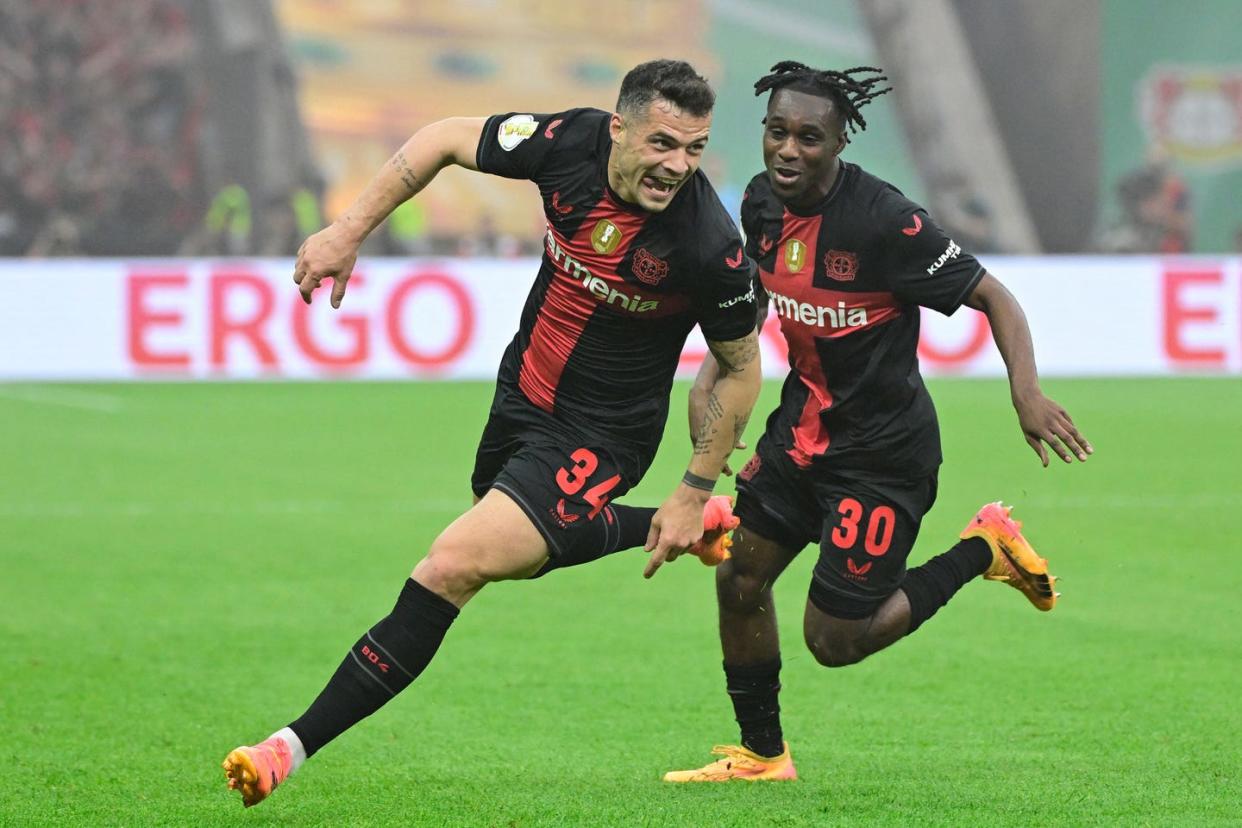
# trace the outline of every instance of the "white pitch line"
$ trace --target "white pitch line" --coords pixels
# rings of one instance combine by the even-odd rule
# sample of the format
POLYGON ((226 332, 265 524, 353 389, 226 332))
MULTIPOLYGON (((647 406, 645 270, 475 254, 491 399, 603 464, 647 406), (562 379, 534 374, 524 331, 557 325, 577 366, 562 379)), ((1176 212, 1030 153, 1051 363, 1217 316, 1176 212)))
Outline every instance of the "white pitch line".
POLYGON ((119 413, 123 407, 122 398, 112 394, 53 386, 31 385, 16 386, 0 384, 0 398, 41 405, 51 405, 110 414, 119 413))

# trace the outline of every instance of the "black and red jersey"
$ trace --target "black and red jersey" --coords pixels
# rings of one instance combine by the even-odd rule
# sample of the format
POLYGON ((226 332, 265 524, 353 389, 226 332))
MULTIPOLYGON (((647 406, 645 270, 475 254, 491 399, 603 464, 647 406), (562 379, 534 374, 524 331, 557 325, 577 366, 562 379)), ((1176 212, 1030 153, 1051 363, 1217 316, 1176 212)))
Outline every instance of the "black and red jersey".
POLYGON ((519 330, 503 357, 498 378, 502 390, 515 391, 558 425, 611 441, 635 453, 639 476, 653 458, 667 417, 669 394, 685 339, 697 322, 709 340, 726 341, 744 337, 756 326, 753 265, 744 255, 740 235, 702 171, 693 174, 662 213, 651 213, 621 200, 607 185, 610 113, 592 109, 575 109, 554 114, 503 113, 487 119, 477 151, 477 167, 484 172, 533 181, 539 188, 547 220, 545 251, 537 278, 524 307, 519 330))
POLYGON ((757 261, 763 292, 767 292, 789 346, 790 373, 783 386, 780 406, 768 420, 767 433, 798 465, 888 477, 918 475, 934 470, 942 459, 935 409, 919 372, 917 353, 921 305, 952 315, 982 278, 983 269, 973 256, 964 252, 917 206, 891 185, 844 161, 831 191, 813 209, 795 210, 776 199, 765 171, 748 184, 741 210, 748 254, 757 261))

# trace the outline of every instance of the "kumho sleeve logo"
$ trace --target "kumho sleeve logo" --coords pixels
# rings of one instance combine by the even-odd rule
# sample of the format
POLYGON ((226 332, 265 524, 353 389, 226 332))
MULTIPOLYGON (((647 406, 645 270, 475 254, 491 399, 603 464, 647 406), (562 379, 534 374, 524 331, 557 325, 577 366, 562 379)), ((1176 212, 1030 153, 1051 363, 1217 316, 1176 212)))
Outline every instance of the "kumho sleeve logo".
POLYGON ((534 135, 538 127, 538 123, 531 114, 521 114, 512 116, 501 123, 498 128, 497 135, 497 141, 501 148, 507 152, 512 150, 522 142, 534 135))
POLYGON ((932 276, 949 261, 961 254, 962 250, 960 246, 952 240, 950 240, 947 248, 935 261, 932 265, 927 268, 926 272, 928 276, 932 276))

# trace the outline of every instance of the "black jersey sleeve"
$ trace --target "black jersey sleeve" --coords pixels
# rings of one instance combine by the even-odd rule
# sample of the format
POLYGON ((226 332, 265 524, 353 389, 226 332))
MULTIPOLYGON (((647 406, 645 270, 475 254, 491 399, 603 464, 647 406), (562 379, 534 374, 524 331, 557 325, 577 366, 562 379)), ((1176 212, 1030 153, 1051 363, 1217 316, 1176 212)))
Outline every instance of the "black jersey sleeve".
POLYGON ((972 254, 966 252, 939 227, 924 209, 892 190, 878 199, 877 228, 882 235, 881 242, 889 256, 887 271, 891 290, 898 299, 928 307, 946 315, 954 314, 982 278, 984 270, 972 254))
MULTIPOLYGON (((762 196, 756 187, 756 183, 753 179, 744 192, 740 213, 746 256, 758 264, 764 252, 761 248, 761 242, 763 235, 760 200, 762 196)), ((759 269, 756 265, 753 269, 753 281, 757 308, 767 307, 769 301, 769 296, 761 281, 759 269)))
POLYGON ((755 329, 756 321, 756 296, 757 270, 752 259, 746 253, 739 233, 713 191, 707 186, 699 229, 699 263, 692 300, 697 318, 705 338, 714 341, 728 341, 742 338, 755 329))
POLYGON ((486 120, 476 152, 476 164, 480 171, 509 178, 537 180, 549 157, 575 143, 580 143, 581 132, 592 129, 587 115, 595 110, 576 109, 558 113, 544 114, 512 112, 493 115, 486 120))

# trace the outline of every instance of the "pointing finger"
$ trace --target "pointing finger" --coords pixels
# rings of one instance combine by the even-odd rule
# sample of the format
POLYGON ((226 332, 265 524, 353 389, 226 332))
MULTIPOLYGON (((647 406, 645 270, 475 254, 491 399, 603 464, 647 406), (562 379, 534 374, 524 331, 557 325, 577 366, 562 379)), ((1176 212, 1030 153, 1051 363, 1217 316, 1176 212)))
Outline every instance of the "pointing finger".
POLYGON ((651 578, 665 561, 665 557, 667 553, 667 549, 663 548, 657 548, 651 555, 643 573, 643 577, 647 579, 651 578))

